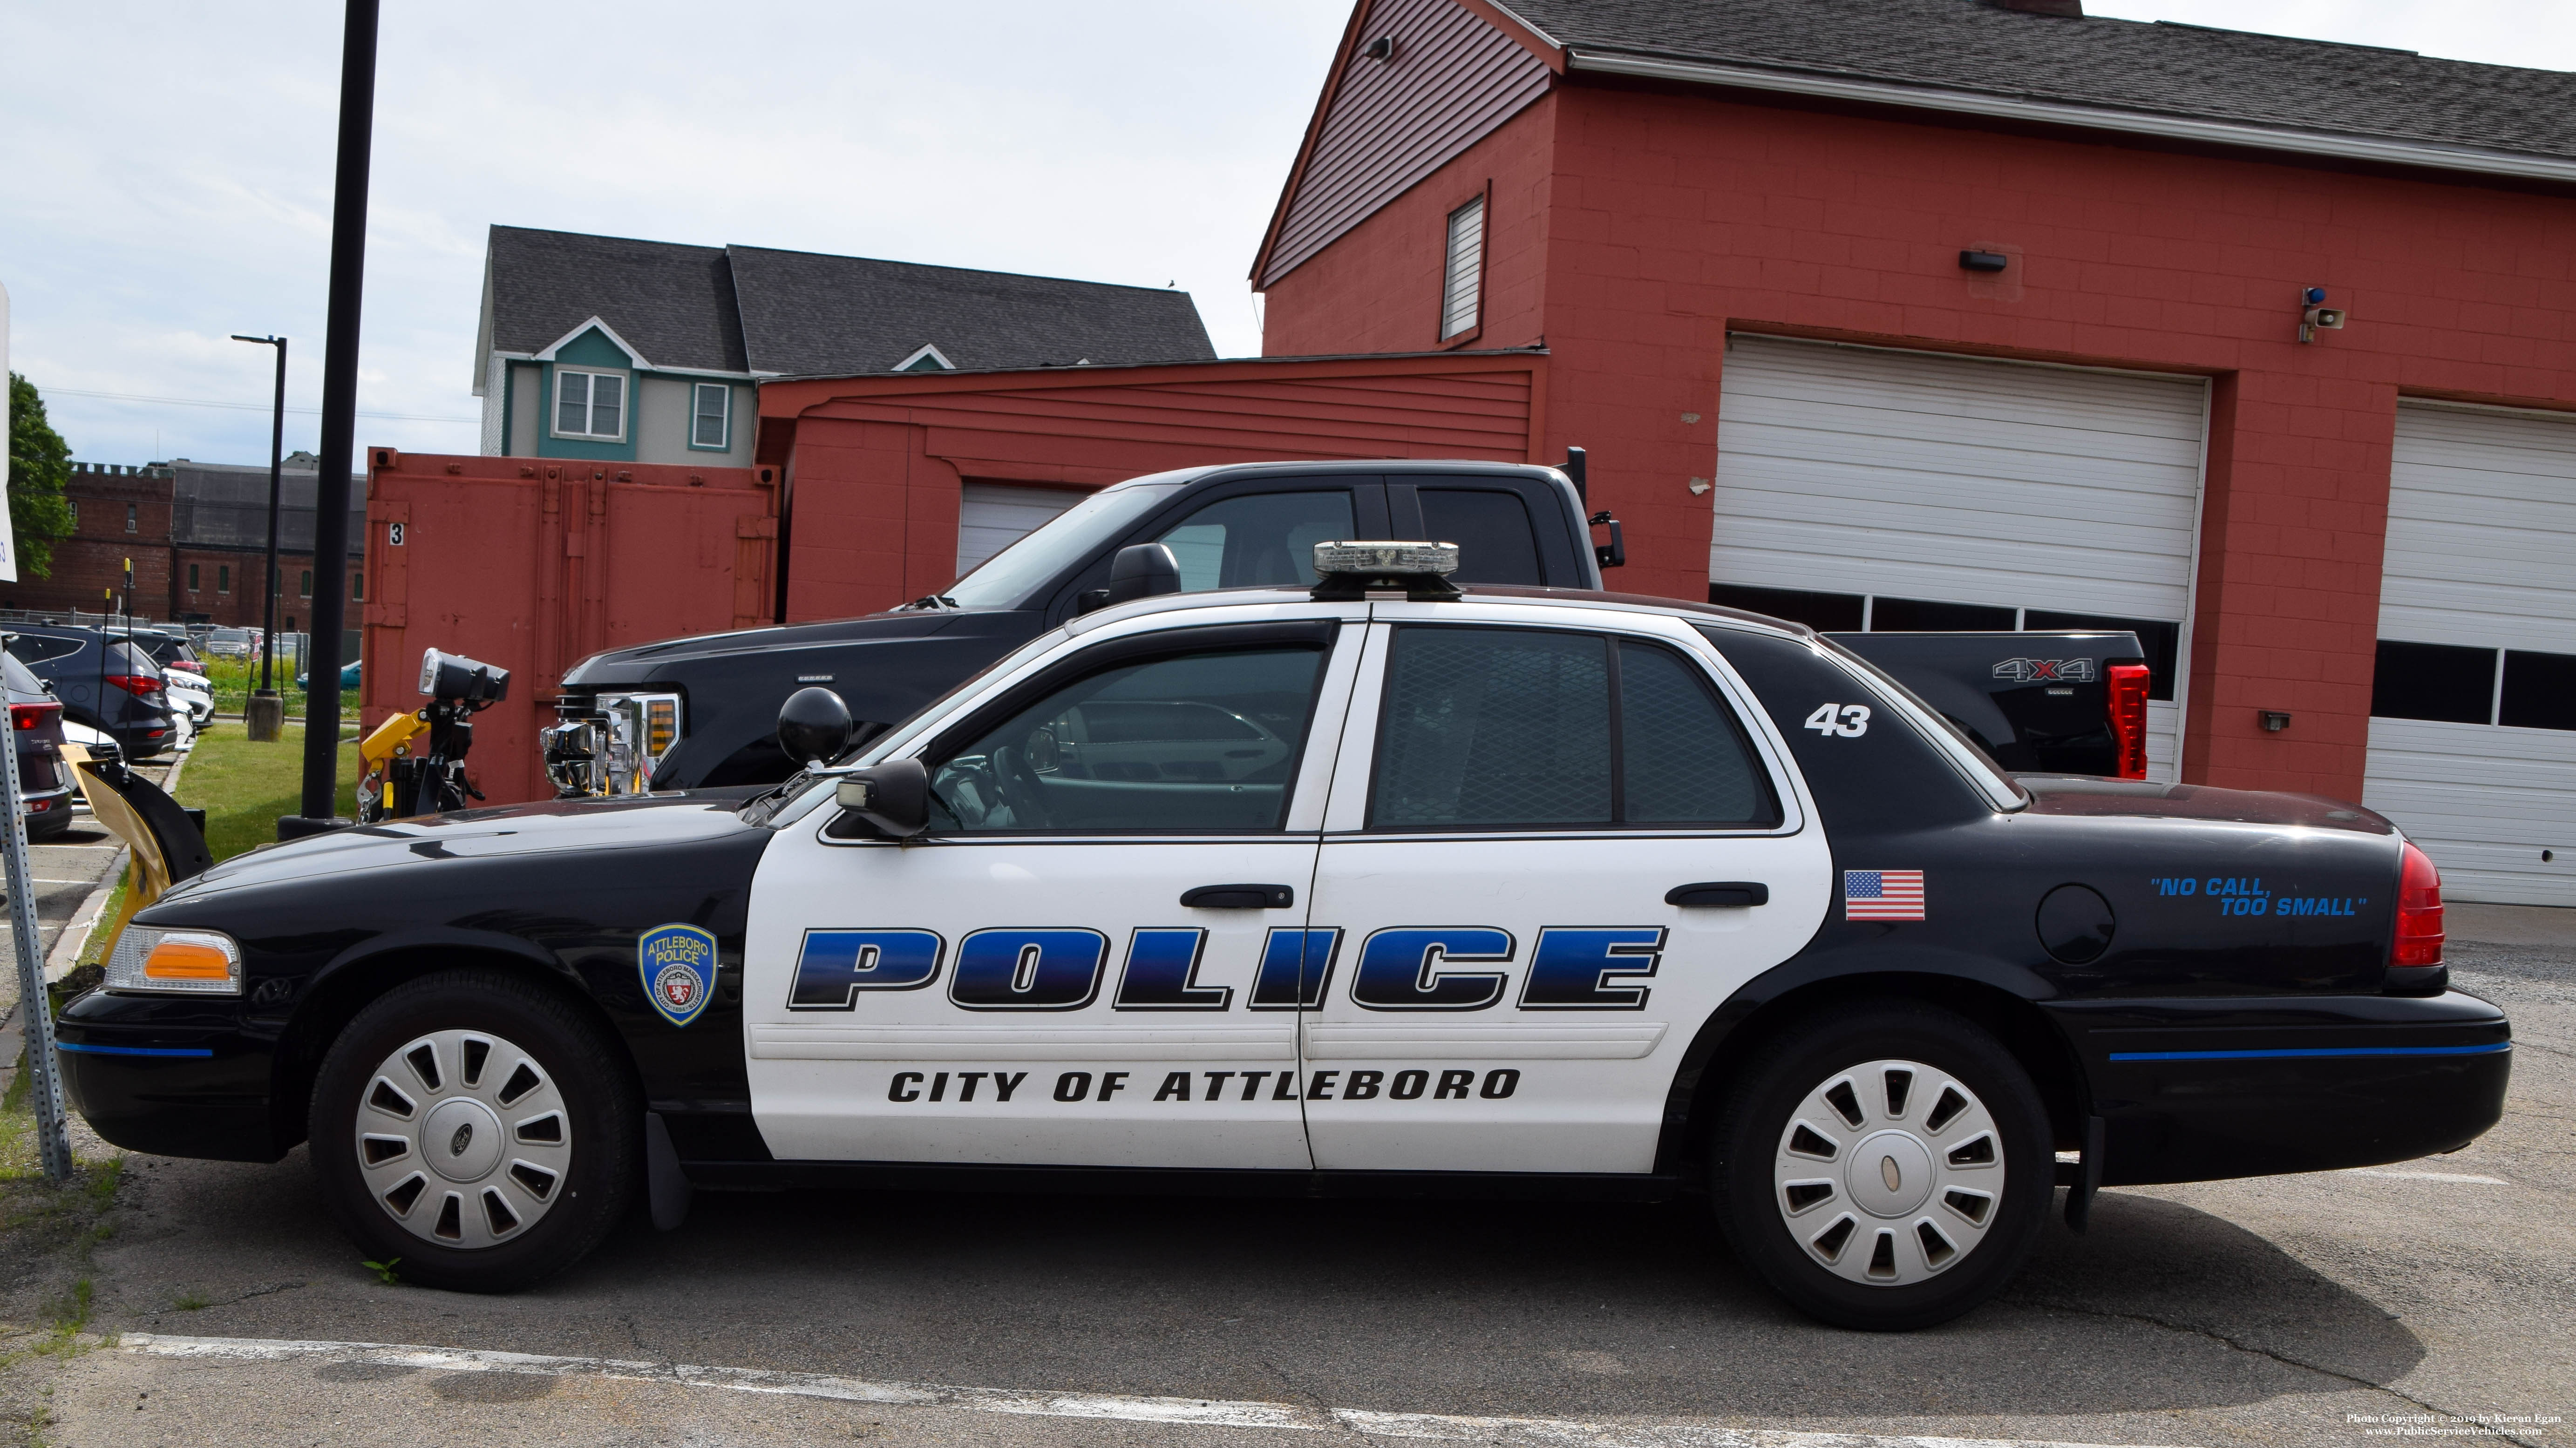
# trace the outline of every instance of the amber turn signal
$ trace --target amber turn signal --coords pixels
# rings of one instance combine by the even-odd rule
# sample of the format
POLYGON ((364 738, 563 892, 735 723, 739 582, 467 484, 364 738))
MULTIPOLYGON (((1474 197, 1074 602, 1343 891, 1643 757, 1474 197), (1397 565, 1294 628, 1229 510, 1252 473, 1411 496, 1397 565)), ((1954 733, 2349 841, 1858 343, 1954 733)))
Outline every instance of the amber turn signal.
POLYGON ((233 963, 222 950, 211 945, 178 938, 164 940, 155 946, 144 962, 143 975, 147 980, 221 981, 230 979, 233 963))

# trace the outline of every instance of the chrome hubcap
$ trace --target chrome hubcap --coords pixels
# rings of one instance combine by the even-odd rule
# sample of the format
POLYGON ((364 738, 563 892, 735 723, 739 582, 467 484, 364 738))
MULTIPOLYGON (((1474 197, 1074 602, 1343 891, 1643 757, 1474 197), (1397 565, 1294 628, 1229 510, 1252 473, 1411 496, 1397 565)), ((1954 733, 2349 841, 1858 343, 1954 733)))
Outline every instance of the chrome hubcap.
POLYGON ((1882 1060, 1851 1067, 1824 1080, 1794 1110, 1775 1153, 1775 1202, 1788 1230, 1814 1261, 1850 1281, 1897 1287, 1922 1281, 1958 1265, 1982 1242, 2001 1203, 2006 1171, 1995 1121, 1972 1090, 1936 1068, 1910 1061, 1882 1060))
POLYGON ((487 1248, 523 1235, 563 1194, 572 1151, 568 1112, 553 1080, 533 1057, 507 1040, 487 1032, 448 1030, 427 1034, 401 1047, 381 1062, 360 1103, 355 1129, 360 1172, 378 1205, 418 1238, 453 1248, 487 1248))

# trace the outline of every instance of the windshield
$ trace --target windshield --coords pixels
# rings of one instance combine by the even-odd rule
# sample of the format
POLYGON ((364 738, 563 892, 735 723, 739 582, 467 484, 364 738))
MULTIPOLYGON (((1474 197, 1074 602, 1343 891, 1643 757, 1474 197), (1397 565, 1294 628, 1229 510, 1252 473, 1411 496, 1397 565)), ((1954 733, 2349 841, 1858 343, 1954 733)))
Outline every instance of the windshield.
POLYGON ((961 608, 1013 608, 1028 603, 1030 593, 1070 564, 1126 530, 1182 486, 1175 483, 1115 487, 1089 496, 1049 522, 1019 538, 949 588, 943 596, 961 608))

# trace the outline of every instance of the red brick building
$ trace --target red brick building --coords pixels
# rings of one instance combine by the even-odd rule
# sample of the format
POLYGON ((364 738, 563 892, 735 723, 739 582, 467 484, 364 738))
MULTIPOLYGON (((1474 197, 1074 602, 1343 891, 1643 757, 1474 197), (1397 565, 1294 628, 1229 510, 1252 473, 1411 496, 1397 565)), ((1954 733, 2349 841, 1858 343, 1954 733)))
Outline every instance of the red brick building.
POLYGON ((2085 18, 2070 0, 1360 0, 1253 272, 1276 355, 1545 345, 1549 401, 1535 454, 1588 447, 1594 498, 1627 520, 1629 589, 1748 602, 1842 626, 2032 626, 2075 617, 2132 620, 2177 659, 2159 680, 2160 772, 2180 779, 2364 797, 2428 839, 2464 895, 2576 904, 2576 159, 2576 77, 2232 32, 2085 18), (2351 320, 2303 315, 2310 286, 2351 320))
POLYGON ((64 492, 73 512, 74 532, 52 543, 49 576, 39 579, 30 575, 0 587, 0 607, 35 611, 74 610, 95 614, 108 610, 107 596, 123 596, 127 560, 133 565, 133 608, 139 616, 159 617, 169 596, 171 555, 169 546, 174 478, 169 464, 112 466, 75 462, 64 492))

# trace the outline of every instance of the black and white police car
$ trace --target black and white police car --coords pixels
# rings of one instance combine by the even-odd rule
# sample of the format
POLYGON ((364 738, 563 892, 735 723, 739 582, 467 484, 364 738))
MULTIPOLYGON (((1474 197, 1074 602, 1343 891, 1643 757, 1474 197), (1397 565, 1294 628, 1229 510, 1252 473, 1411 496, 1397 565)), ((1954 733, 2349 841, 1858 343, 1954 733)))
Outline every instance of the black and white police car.
POLYGON ((2079 1223, 2094 1187, 2355 1167, 2460 1147, 2499 1119, 2512 1048, 2502 1012, 2447 987, 2435 870, 2385 819, 2324 798, 2002 772, 1901 686, 1800 626, 1722 609, 1591 591, 1449 587, 1442 544, 1321 545, 1316 586, 1119 600, 1035 639, 854 753, 832 695, 791 698, 781 737, 814 766, 782 786, 465 810, 263 848, 183 884, 141 913, 59 1027, 72 1101, 106 1139, 143 1152, 271 1162, 309 1138, 317 1174, 350 1235, 421 1283, 487 1291, 525 1286, 583 1256, 643 1195, 673 1225, 690 1188, 794 1185, 1670 1195, 1705 1188, 1734 1250, 1792 1303, 1832 1323, 1891 1329, 1941 1321, 1993 1295, 2029 1254, 2060 1184, 2079 1223))

